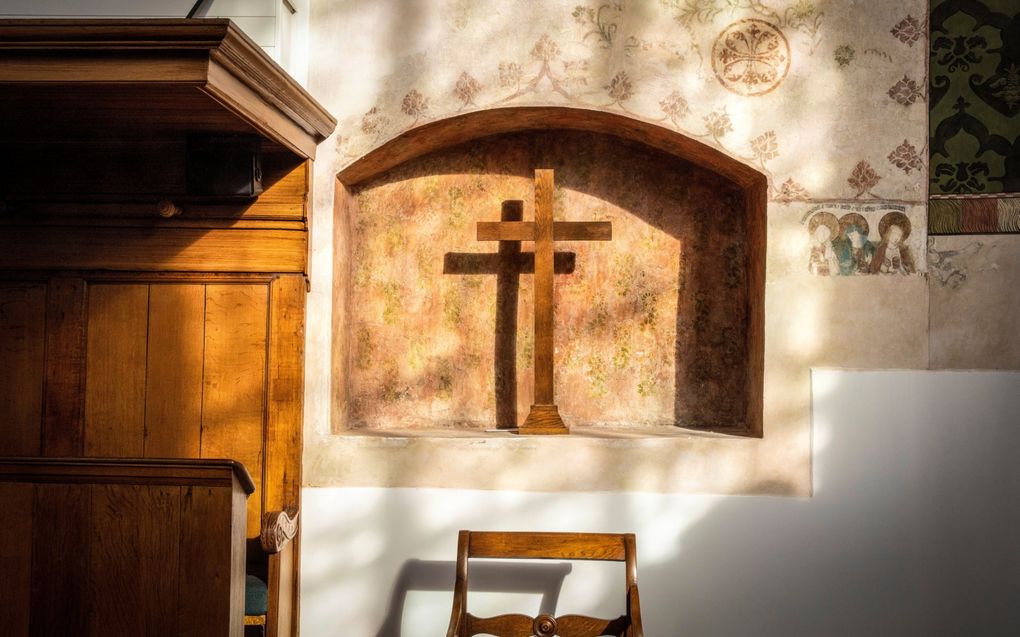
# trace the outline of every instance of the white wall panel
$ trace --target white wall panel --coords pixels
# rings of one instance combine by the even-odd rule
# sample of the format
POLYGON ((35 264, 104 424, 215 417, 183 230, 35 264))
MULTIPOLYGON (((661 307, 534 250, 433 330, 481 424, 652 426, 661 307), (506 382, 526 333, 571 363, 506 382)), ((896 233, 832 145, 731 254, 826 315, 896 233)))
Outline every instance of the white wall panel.
MULTIPOLYGON (((609 493, 599 494, 498 492, 422 489, 304 489, 302 519, 302 634, 308 637, 432 636, 444 634, 449 616, 457 529, 548 530, 636 532, 646 635, 704 637, 1014 636, 1020 633, 1020 604, 1016 604, 1020 565, 1020 372, 864 372, 814 371, 813 400, 815 496, 809 499, 609 493)), ((613 566, 546 563, 518 569, 477 569, 482 578, 468 605, 477 614, 512 611, 536 612, 543 603, 559 612, 618 612, 622 606, 622 572, 613 566)))

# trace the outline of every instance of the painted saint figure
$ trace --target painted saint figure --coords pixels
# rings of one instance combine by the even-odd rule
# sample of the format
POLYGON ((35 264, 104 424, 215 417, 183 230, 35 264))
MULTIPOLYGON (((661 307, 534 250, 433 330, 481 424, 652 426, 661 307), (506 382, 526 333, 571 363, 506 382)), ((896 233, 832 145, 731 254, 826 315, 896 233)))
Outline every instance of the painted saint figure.
POLYGON ((869 274, 875 251, 875 243, 868 240, 870 229, 868 221, 861 215, 857 213, 849 213, 839 218, 839 236, 833 240, 833 246, 839 261, 840 274, 845 276, 862 274, 869 274))
POLYGON ((915 262, 910 249, 905 243, 910 234, 911 226, 909 219, 902 212, 891 212, 882 217, 879 224, 879 229, 881 240, 872 259, 870 269, 872 273, 891 274, 911 274, 915 272, 915 262))
POLYGON ((809 273, 820 276, 833 276, 839 273, 839 262, 835 253, 832 240, 838 231, 839 223, 833 214, 826 212, 819 212, 812 217, 808 223, 808 230, 811 237, 811 248, 808 267, 809 273))

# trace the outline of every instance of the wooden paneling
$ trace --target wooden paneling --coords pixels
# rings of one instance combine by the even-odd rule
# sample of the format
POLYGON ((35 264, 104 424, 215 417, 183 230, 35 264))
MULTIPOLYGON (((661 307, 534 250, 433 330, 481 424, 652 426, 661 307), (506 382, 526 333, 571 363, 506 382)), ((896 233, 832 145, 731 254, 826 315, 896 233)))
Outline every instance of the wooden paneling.
POLYGON ((228 587, 231 571, 224 568, 224 561, 231 558, 231 519, 222 512, 231 511, 232 500, 230 491, 196 486, 184 488, 182 496, 180 543, 191 548, 188 558, 181 560, 177 579, 180 583, 178 613, 178 636, 183 637, 205 637, 209 626, 224 626, 230 623, 231 606, 228 587), (191 582, 202 582, 203 586, 187 586, 191 582), (218 598, 210 601, 208 597, 214 591, 218 598))
MULTIPOLYGON (((227 20, 95 20, 86 25, 74 20, 4 20, 0 22, 0 83, 17 84, 59 83, 64 88, 102 84, 143 85, 153 91, 181 85, 204 92, 234 113, 236 122, 254 126, 271 139, 311 159, 316 146, 332 132, 336 122, 317 102, 248 38, 227 20)), ((151 106, 164 106, 163 115, 167 120, 189 123, 188 113, 175 102, 152 100, 151 106)), ((99 128, 152 121, 145 108, 127 114, 126 123, 113 118, 99 124, 99 128)), ((46 117, 37 118, 32 128, 45 129, 38 122, 46 117)), ((159 119, 149 125, 159 126, 159 119)))
MULTIPOLYGON (((300 509, 301 465, 303 413, 302 408, 304 353, 305 280, 299 276, 280 276, 270 286, 269 386, 268 397, 264 507, 266 511, 300 509)), ((269 629, 271 634, 284 635, 297 634, 297 609, 298 571, 295 565, 299 549, 299 543, 296 537, 290 550, 270 557, 270 581, 275 583, 284 594, 270 597, 271 609, 270 616, 276 625, 269 629)))
POLYGON ((90 577, 94 584, 89 590, 89 630, 91 635, 155 635, 176 633, 179 581, 167 575, 167 566, 179 564, 181 487, 113 484, 95 484, 91 486, 91 528, 102 540, 94 543, 90 555, 90 577))
POLYGON ((48 281, 45 325, 46 333, 45 391, 43 421, 43 455, 68 457, 82 455, 84 442, 83 409, 85 354, 85 281, 80 278, 55 277, 48 281))
POLYGON ((263 285, 207 285, 206 293, 205 362, 201 454, 202 458, 231 458, 242 462, 252 475, 260 495, 248 502, 248 537, 259 536, 262 498, 263 446, 265 414, 268 287, 263 285))
POLYGON ((11 514, 0 527, 0 585, 5 601, 0 607, 0 634, 21 637, 32 635, 80 635, 84 637, 182 635, 225 635, 241 637, 244 593, 245 499, 254 487, 244 469, 231 462, 27 458, 0 460, 0 509, 11 514))
MULTIPOLYGON (((168 565, 180 564, 181 558, 181 528, 182 486, 152 486, 141 489, 139 499, 139 514, 143 523, 138 526, 140 555, 137 566, 143 591, 142 614, 145 619, 146 635, 176 634, 178 617, 180 581, 168 575, 168 565)), ((170 574, 176 569, 170 568, 170 574)))
POLYGON ((0 482, 0 503, 3 507, 4 520, 0 527, 0 588, 4 598, 0 606, 0 625, 4 634, 13 637, 28 637, 29 630, 31 594, 30 589, 32 563, 33 511, 33 486, 29 484, 0 482))
POLYGON ((205 314, 205 286, 201 284, 155 284, 149 286, 148 345, 146 372, 145 408, 145 435, 144 456, 149 457, 172 457, 195 458, 200 455, 202 409, 205 314))
POLYGON ((90 487, 82 484, 36 484, 35 489, 31 615, 32 635, 86 635, 88 610, 87 606, 91 541, 90 524, 90 487))
POLYGON ((88 630, 90 634, 105 632, 112 635, 146 635, 145 619, 142 613, 145 593, 138 561, 141 555, 138 524, 142 516, 141 502, 144 487, 137 485, 91 485, 89 489, 91 498, 91 516, 87 529, 102 529, 101 541, 94 542, 90 552, 89 572, 92 584, 88 589, 88 630))
POLYGON ((290 275, 277 278, 270 287, 269 383, 267 416, 265 505, 267 510, 283 510, 299 506, 301 479, 302 422, 303 418, 302 399, 303 392, 305 283, 303 277, 290 275))
POLYGON ((45 286, 37 284, 0 283, 0 403, 3 407, 3 418, 0 422, 0 456, 39 455, 41 447, 42 399, 45 335, 45 286))
POLYGON ((289 272, 304 272, 307 248, 305 231, 177 228, 172 232, 143 227, 81 227, 72 232, 63 227, 39 226, 0 226, 0 242, 5 248, 0 254, 0 269, 63 269, 67 268, 147 271, 289 272))
POLYGON ((109 285, 92 285, 88 295, 87 377, 85 401, 85 436, 84 455, 99 457, 141 457, 143 453, 145 406, 146 350, 149 286, 142 284, 109 285))

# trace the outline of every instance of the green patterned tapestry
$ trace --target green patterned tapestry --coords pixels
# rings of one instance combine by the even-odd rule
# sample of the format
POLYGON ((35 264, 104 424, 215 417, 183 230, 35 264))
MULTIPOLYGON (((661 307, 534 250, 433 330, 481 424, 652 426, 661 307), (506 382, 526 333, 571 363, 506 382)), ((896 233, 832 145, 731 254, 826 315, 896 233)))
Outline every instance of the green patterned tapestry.
POLYGON ((929 231, 936 234, 1020 231, 1020 199, 1015 197, 1020 191, 1020 0, 932 0, 930 20, 930 192, 934 197, 929 208, 929 231), (946 195, 993 195, 986 199, 937 199, 946 195))

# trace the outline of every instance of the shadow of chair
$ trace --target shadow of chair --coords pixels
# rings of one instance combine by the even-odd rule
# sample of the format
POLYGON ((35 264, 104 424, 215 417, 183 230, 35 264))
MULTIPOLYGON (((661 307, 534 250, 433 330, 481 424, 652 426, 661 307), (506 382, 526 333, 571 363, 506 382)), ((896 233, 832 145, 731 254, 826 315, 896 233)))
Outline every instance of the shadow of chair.
MULTIPOLYGON (((526 593, 541 594, 539 613, 550 613, 555 610, 565 577, 573 570, 569 563, 538 564, 530 563, 503 565, 481 563, 476 566, 470 588, 471 592, 526 593)), ((449 591, 451 582, 454 578, 456 564, 450 561, 407 560, 398 574, 384 622, 375 637, 400 637, 402 630, 402 618, 408 593, 412 591, 449 591)))
POLYGON ((457 564, 453 608, 447 637, 468 637, 481 634, 503 637, 643 637, 640 616, 640 605, 636 577, 636 545, 634 534, 598 534, 503 532, 475 532, 462 530, 459 535, 457 564), (626 562, 626 613, 612 620, 578 615, 564 615, 555 617, 544 609, 535 617, 518 614, 508 614, 485 618, 476 617, 467 611, 469 558, 512 559, 558 559, 626 562))

